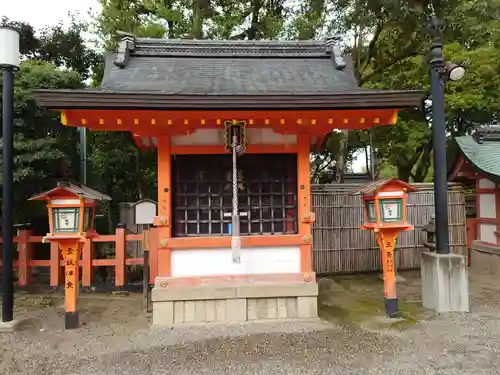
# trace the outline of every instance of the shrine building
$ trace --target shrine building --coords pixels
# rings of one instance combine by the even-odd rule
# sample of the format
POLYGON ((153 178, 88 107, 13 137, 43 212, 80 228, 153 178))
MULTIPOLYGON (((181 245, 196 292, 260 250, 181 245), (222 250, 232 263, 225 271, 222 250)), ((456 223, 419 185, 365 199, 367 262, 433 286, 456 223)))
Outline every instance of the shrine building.
POLYGON ((480 127, 473 135, 461 136, 454 138, 449 147, 448 164, 450 168, 448 179, 451 181, 460 182, 473 187, 475 196, 475 218, 468 219, 468 228, 469 246, 473 245, 473 241, 488 245, 499 250, 500 246, 500 125, 489 125, 480 127))
POLYGON ((158 157, 158 209, 154 227, 149 234, 152 268, 156 277, 152 295, 154 324, 167 325, 207 322, 236 322, 317 317, 317 286, 312 260, 312 226, 315 218, 310 205, 310 152, 334 129, 361 129, 396 124, 398 111, 420 107, 423 97, 421 91, 388 91, 358 88, 351 60, 340 54, 339 41, 334 38, 321 41, 227 41, 147 39, 128 36, 122 39, 116 53, 107 56, 102 84, 96 89, 68 90, 37 90, 36 99, 40 106, 59 112, 63 126, 87 127, 90 131, 129 131, 139 149, 156 148, 158 157))

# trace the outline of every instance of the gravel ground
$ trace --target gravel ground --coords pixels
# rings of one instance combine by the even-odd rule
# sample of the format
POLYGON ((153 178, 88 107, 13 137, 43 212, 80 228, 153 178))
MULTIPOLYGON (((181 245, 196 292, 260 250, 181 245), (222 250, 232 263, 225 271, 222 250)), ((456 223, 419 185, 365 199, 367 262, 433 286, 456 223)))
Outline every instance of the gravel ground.
MULTIPOLYGON (((17 298, 17 316, 29 317, 22 330, 14 334, 0 334, 0 374, 52 375, 61 374, 180 374, 343 374, 500 374, 500 286, 494 280, 471 274, 471 288, 473 312, 469 314, 450 314, 429 317, 402 331, 383 331, 375 333, 343 326, 330 322, 302 322, 275 324, 200 327, 166 330, 150 329, 147 317, 141 313, 141 300, 136 297, 110 299, 82 298, 81 308, 84 325, 80 330, 66 331, 61 329, 62 313, 58 298, 40 299, 35 304, 32 297, 17 298)), ((416 278, 409 274, 411 297, 415 298, 416 278)))

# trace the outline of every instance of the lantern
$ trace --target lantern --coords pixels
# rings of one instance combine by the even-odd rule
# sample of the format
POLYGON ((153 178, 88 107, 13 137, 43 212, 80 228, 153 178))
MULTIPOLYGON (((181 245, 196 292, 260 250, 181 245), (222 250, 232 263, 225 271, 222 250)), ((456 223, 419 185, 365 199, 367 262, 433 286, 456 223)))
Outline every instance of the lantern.
POLYGON ((79 322, 77 307, 77 300, 79 284, 79 277, 81 249, 87 238, 97 235, 94 229, 95 206, 98 201, 106 201, 112 199, 108 196, 82 185, 77 185, 66 182, 59 182, 55 188, 31 197, 30 200, 43 200, 47 202, 49 221, 49 233, 43 238, 43 242, 55 242, 59 246, 65 266, 65 325, 66 329, 78 328, 79 322))
POLYGON ((101 201, 110 200, 111 198, 92 189, 81 185, 76 185, 66 182, 59 182, 55 188, 43 193, 31 197, 30 200, 45 200, 47 203, 49 218, 49 232, 46 237, 47 241, 54 237, 61 239, 64 237, 74 238, 75 236, 83 239, 95 235, 94 224, 96 202, 101 201))
POLYGON ((406 207, 407 193, 416 189, 410 185, 404 182, 390 178, 377 180, 351 192, 351 195, 358 194, 362 194, 363 198, 364 214, 365 222, 360 228, 366 230, 373 230, 379 246, 381 250, 381 255, 384 278, 384 292, 386 311, 389 317, 393 317, 397 316, 398 306, 396 292, 396 261, 395 250, 396 240, 400 231, 411 230, 414 228, 406 222, 406 207))
POLYGON ((361 193, 363 197, 365 223, 363 224, 362 229, 373 229, 385 227, 398 227, 402 230, 411 229, 413 227, 406 222, 406 209, 407 193, 416 189, 404 182, 390 178, 386 178, 370 183, 359 189, 352 191, 351 194, 357 194, 361 193))

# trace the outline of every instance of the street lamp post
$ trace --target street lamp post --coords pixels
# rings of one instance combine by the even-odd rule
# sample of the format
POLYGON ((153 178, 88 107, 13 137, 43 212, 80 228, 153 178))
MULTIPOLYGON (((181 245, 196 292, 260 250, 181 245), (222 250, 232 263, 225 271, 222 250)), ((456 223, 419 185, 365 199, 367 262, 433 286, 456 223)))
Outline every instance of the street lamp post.
POLYGON ((436 252, 421 252, 421 259, 422 303, 425 308, 431 309, 438 313, 453 312, 470 312, 466 256, 450 253, 448 225, 448 196, 446 154, 446 128, 444 86, 447 80, 458 81, 465 75, 465 69, 457 65, 444 61, 443 46, 442 25, 437 18, 432 4, 430 8, 432 15, 430 20, 429 29, 432 36, 432 42, 428 57, 432 102, 432 127, 434 168, 435 224, 436 252))
POLYGON ((19 67, 20 58, 19 39, 19 35, 17 31, 9 28, 2 27, 0 30, 0 67, 3 71, 3 126, 2 130, 3 150, 2 158, 3 162, 2 230, 2 322, 8 323, 13 321, 13 304, 14 300, 13 281, 13 236, 14 232, 13 223, 13 123, 14 101, 14 73, 19 67))
POLYGON ((448 224, 448 197, 447 176, 446 153, 446 130, 445 109, 444 86, 446 74, 445 63, 443 52, 443 43, 441 31, 442 26, 436 16, 432 16, 429 27, 432 35, 432 42, 429 57, 429 70, 432 101, 432 131, 433 143, 434 177, 435 217, 436 249, 437 253, 444 254, 450 254, 448 224))
POLYGON ((445 62, 443 54, 442 24, 435 15, 432 15, 429 27, 432 37, 431 49, 428 57, 429 61, 429 69, 432 103, 432 127, 433 149, 434 173, 435 217, 436 252, 440 254, 450 254, 448 224, 448 197, 447 176, 446 153, 446 127, 445 108, 444 85, 447 80, 458 81, 464 76, 465 72, 464 68, 449 62, 445 62))

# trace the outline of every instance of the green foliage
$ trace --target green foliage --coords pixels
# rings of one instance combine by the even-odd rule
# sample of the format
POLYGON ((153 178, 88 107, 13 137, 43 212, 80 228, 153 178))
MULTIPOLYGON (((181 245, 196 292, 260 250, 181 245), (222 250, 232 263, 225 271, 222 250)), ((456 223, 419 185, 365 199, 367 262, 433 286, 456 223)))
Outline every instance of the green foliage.
POLYGON ((121 0, 100 0, 101 7, 102 11, 95 18, 95 24, 96 32, 105 46, 107 50, 113 49, 116 41, 115 36, 116 31, 124 31, 145 37, 163 37, 166 32, 166 25, 154 13, 155 9, 159 13, 164 12, 168 2, 158 2, 157 6, 149 1, 121 0))
POLYGON ((49 62, 58 67, 65 67, 73 71, 78 72, 83 80, 87 79, 90 75, 91 71, 99 62, 99 56, 94 50, 90 49, 86 46, 82 35, 88 26, 84 23, 78 22, 73 19, 69 27, 66 28, 60 23, 54 26, 49 26, 39 31, 37 36, 36 30, 29 24, 22 22, 11 21, 4 17, 0 22, 0 26, 7 26, 16 29, 20 34, 20 50, 23 57, 30 60, 44 61, 49 62))
MULTIPOLYGON (((29 196, 52 187, 60 180, 79 180, 80 171, 79 156, 79 137, 77 129, 70 127, 65 127, 60 124, 58 113, 38 108, 33 98, 32 89, 71 89, 84 88, 86 80, 93 74, 95 81, 102 75, 101 57, 94 51, 87 47, 82 35, 87 25, 75 23, 66 30, 60 25, 43 29, 38 35, 29 24, 2 19, 2 23, 15 28, 20 32, 22 53, 25 60, 15 78, 15 136, 14 143, 15 151, 14 170, 16 221, 25 221, 37 218, 33 216, 46 217, 45 207, 25 201, 29 196), (34 214, 34 208, 40 210, 34 214)), ((113 196, 113 203, 100 211, 109 219, 102 224, 101 232, 110 230, 118 220, 118 202, 133 201, 143 197, 155 198, 156 192, 156 156, 153 152, 140 153, 134 145, 130 133, 96 132, 88 134, 88 185, 113 196)))
POLYGON ((78 88, 82 86, 80 75, 76 72, 59 69, 52 63, 41 61, 27 61, 21 64, 20 71, 16 74, 15 81, 14 166, 14 182, 16 186, 15 195, 16 219, 22 220, 30 219, 32 211, 27 209, 26 200, 29 196, 53 185, 56 179, 72 178, 75 172, 73 167, 74 153, 77 138, 75 129, 64 128, 59 122, 57 113, 41 110, 37 108, 32 95, 32 88, 78 88))
MULTIPOLYGON (((359 83, 365 88, 392 89, 429 89, 426 57, 430 40, 427 27, 430 12, 429 1, 385 0, 305 0, 290 2, 279 0, 249 0, 237 2, 225 0, 172 0, 168 1, 152 0, 102 0, 103 11, 96 19, 96 26, 102 39, 108 41, 118 29, 139 35, 178 38, 242 39, 307 39, 320 38, 338 33, 345 36, 345 51, 351 55, 359 83)), ((436 10, 445 22, 445 57, 467 67, 467 76, 462 82, 448 82, 446 99, 448 124, 451 134, 464 134, 479 124, 496 119, 498 111, 499 36, 500 0, 445 0, 436 10)), ((372 130, 374 146, 378 149, 379 158, 395 168, 398 177, 407 180, 424 181, 431 170, 432 158, 431 125, 427 118, 417 113, 402 114, 397 126, 372 130)), ((322 179, 321 173, 331 174, 332 162, 351 158, 354 151, 369 145, 367 132, 350 131, 347 135, 332 134, 326 139, 323 150, 314 157, 316 163, 325 158, 320 167, 313 166, 314 179, 322 179)))
MULTIPOLYGON (((444 58, 466 67, 467 72, 465 78, 457 83, 449 81, 446 85, 446 110, 448 130, 453 136, 470 132, 474 127, 497 119, 500 106, 499 93, 500 79, 497 73, 500 71, 500 40, 497 31, 500 27, 500 1, 469 0, 443 1, 444 6, 439 11, 445 21, 444 37, 445 41, 444 58)), ((374 26, 372 21, 368 22, 372 31, 372 36, 360 53, 354 48, 360 80, 364 87, 382 89, 420 89, 429 90, 428 69, 425 56, 429 46, 429 38, 424 29, 426 12, 417 8, 410 11, 403 9, 401 14, 384 15, 374 14, 381 26, 374 26), (400 21, 395 22, 393 15, 400 21), (374 48, 370 54, 370 45, 374 48), (370 63, 364 64, 367 58, 370 63)), ((432 170, 432 150, 430 112, 426 117, 413 113, 405 113, 396 126, 373 129, 375 146, 379 151, 380 156, 385 162, 395 167, 398 177, 405 180, 424 181, 432 170)), ((360 142, 350 145, 352 148, 367 144, 368 138, 365 134, 359 136, 360 142)), ((353 25, 359 26, 361 18, 353 25)))
POLYGON ((152 151, 142 152, 137 149, 132 140, 130 132, 88 132, 88 169, 89 173, 88 180, 92 187, 111 196, 113 200, 104 212, 110 215, 105 226, 101 228, 101 233, 104 231, 111 232, 119 217, 118 207, 120 202, 134 202, 142 198, 157 199, 157 162, 156 153, 152 151))
POLYGON ((124 31, 145 37, 155 37, 209 39, 312 39, 321 34, 327 19, 327 2, 320 0, 308 0, 290 2, 283 0, 247 0, 241 1, 219 0, 101 0, 102 12, 95 17, 95 26, 96 32, 108 50, 114 46, 116 41, 114 38, 117 31, 124 31))
POLYGON ((82 30, 78 24, 68 30, 64 30, 60 25, 44 29, 37 37, 34 29, 30 25, 19 22, 12 22, 4 18, 0 24, 13 27, 20 32, 21 50, 24 60, 15 76, 14 141, 14 179, 15 189, 14 193, 15 221, 24 222, 32 219, 36 220, 37 215, 46 216, 45 207, 25 201, 29 196, 54 186, 55 182, 62 179, 74 179, 78 174, 78 138, 76 129, 63 127, 60 123, 57 113, 44 110, 37 107, 33 97, 32 89, 72 89, 85 87, 83 81, 89 75, 90 69, 96 58, 95 53, 86 49, 83 39, 79 34, 82 30))

